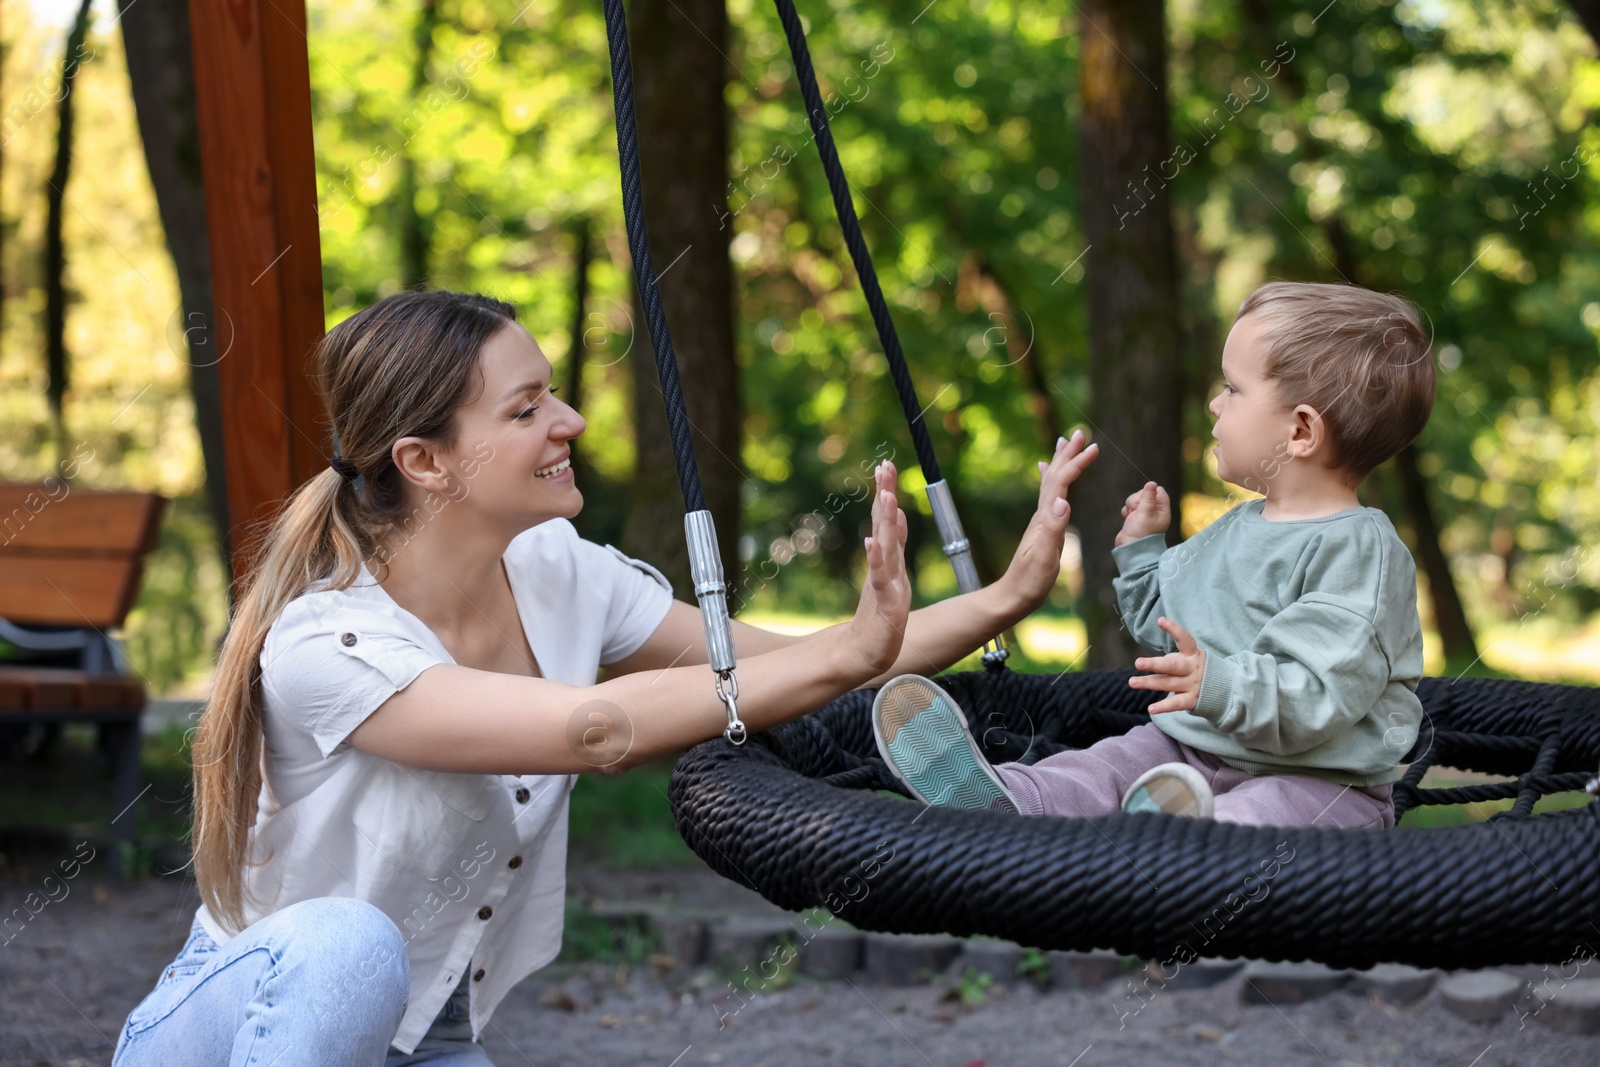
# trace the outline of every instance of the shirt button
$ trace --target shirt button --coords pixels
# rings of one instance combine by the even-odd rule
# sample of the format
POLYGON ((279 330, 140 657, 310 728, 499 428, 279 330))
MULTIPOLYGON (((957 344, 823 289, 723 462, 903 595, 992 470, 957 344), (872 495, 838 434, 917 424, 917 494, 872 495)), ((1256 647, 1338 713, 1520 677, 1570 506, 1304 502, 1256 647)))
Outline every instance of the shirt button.
POLYGON ((492 907, 485 905, 478 910, 477 917, 481 920, 488 920, 492 915, 492 907))
POLYGON ((521 856, 513 856, 508 863, 509 868, 516 869, 520 867, 523 861, 521 856))
POLYGON ((525 803, 529 801, 531 794, 528 788, 524 787, 520 787, 516 790, 515 799, 520 803, 525 803))
POLYGON ((357 636, 353 633, 347 632, 340 635, 340 640, 341 644, 347 647, 354 646, 357 642, 357 636))
POLYGON ((473 974, 473 981, 481 981, 484 977, 486 973, 484 969, 480 968, 473 974))

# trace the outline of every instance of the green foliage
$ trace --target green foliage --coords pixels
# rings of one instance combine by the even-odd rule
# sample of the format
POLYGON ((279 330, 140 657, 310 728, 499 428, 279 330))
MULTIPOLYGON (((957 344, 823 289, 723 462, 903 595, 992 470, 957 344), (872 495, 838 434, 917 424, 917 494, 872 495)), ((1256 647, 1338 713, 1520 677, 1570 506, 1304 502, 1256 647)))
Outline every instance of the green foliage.
POLYGON ((956 997, 965 1009, 971 1010, 981 1006, 987 999, 989 989, 995 984, 993 976, 985 972, 979 972, 971 967, 966 967, 954 987, 956 997))
MULTIPOLYGON (((1596 254, 1600 59, 1564 3, 1357 1, 1316 13, 1285 1, 1168 6, 1172 165, 1140 181, 1169 182, 1182 289, 1188 490, 1226 498, 1206 459, 1207 399, 1233 310, 1252 286, 1272 278, 1357 281, 1415 298, 1436 329, 1442 380, 1420 459, 1485 661, 1500 669, 1594 678, 1590 654, 1544 664, 1527 651, 1571 641, 1600 607, 1599 258, 1596 254)), ((803 3, 831 125, 947 478, 957 494, 983 574, 1002 569, 1034 505, 1033 458, 1047 451, 1047 429, 1086 422, 1085 265, 1076 180, 1079 16, 1066 0, 991 0, 963 5, 803 3)), ((441 0, 431 28, 400 0, 309 4, 310 65, 325 292, 330 323, 402 285, 407 234, 419 235, 434 285, 481 290, 512 300, 563 376, 582 362, 587 533, 615 540, 632 470, 632 295, 617 185, 609 68, 599 5, 571 0, 441 0), (574 221, 583 216, 596 234, 589 314, 572 338, 574 221)), ((731 120, 726 214, 736 269, 739 356, 746 409, 744 574, 729 576, 740 608, 837 615, 853 608, 866 503, 861 474, 893 451, 912 510, 911 549, 919 603, 951 593, 903 422, 829 199, 776 16, 767 2, 731 0, 727 103, 731 120)), ((127 634, 129 657, 158 690, 198 684, 225 622, 225 590, 198 498, 203 484, 184 363, 167 337, 177 294, 139 151, 117 34, 93 33, 77 85, 79 143, 68 198, 68 444, 94 448, 82 484, 154 488, 175 499, 127 634)), ((27 103, 50 95, 64 35, 19 8, 0 27, 8 57, 0 85, 9 118, 0 196, 6 295, 0 363, 0 476, 39 479, 59 461, 44 398, 39 253, 54 117, 27 103)), ((1405 525, 1394 480, 1379 470, 1366 494, 1405 525)), ((1073 608, 1065 581, 1051 609, 1073 608)))
POLYGON ((126 625, 124 649, 132 665, 151 692, 168 692, 187 679, 205 673, 214 660, 217 644, 226 625, 225 602, 226 579, 206 501, 198 497, 183 497, 170 502, 157 547, 146 564, 140 598, 126 625))
POLYGON ((1050 980, 1050 966, 1048 957, 1043 951, 1035 948, 1023 948, 1017 967, 1018 975, 1040 987, 1048 986, 1050 980))
POLYGON ((558 962, 599 962, 635 965, 645 962, 659 947, 649 924, 629 921, 619 921, 607 916, 598 915, 570 901, 566 909, 562 945, 558 962))
POLYGON ((637 767, 622 775, 586 774, 579 779, 570 797, 569 850, 576 861, 599 862, 622 868, 666 866, 699 863, 676 830, 666 792, 671 770, 671 761, 637 767))

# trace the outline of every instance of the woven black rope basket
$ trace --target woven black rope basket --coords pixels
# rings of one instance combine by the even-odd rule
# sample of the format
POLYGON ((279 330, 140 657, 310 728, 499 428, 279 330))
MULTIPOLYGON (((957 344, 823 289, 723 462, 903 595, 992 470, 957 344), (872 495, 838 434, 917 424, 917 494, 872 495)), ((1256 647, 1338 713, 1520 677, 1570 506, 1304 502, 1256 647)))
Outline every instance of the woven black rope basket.
MULTIPOLYGON (((1600 689, 1501 680, 1428 678, 1417 689, 1427 714, 1395 796, 1401 824, 1390 831, 1247 827, 1148 814, 1086 819, 1033 817, 933 808, 875 791, 899 789, 876 756, 870 718, 873 691, 856 691, 738 748, 719 738, 690 749, 674 770, 669 794, 682 837, 709 866, 787 909, 824 908, 859 928, 876 931, 989 935, 1044 949, 1107 949, 1160 961, 1208 956, 1317 961, 1345 968, 1392 962, 1444 968, 1566 961, 1600 947, 1600 811, 1596 805, 1532 814, 1539 795, 1582 788, 1600 763, 1600 689), (1514 808, 1471 826, 1409 827, 1403 814, 1421 804, 1476 802, 1515 797, 1514 808), (1515 781, 1443 790, 1419 789, 1422 773, 1434 764, 1515 777, 1515 781)), ((1047 676, 997 671, 947 675, 938 680, 960 702, 990 760, 1031 762, 1065 748, 1080 748, 1147 720, 1148 694, 1128 688, 1126 671, 1047 676)))

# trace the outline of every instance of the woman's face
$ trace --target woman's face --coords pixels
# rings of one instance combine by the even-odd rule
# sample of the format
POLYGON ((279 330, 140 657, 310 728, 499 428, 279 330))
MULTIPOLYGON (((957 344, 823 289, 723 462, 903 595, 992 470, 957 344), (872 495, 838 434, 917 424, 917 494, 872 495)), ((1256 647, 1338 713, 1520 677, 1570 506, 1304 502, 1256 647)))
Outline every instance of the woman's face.
POLYGON ((552 517, 575 517, 583 503, 570 464, 571 442, 587 427, 581 415, 553 395, 551 365, 527 330, 514 322, 497 331, 485 344, 478 359, 483 388, 456 412, 458 430, 454 448, 442 457, 453 469, 461 487, 452 495, 489 521, 502 521, 515 533, 552 517))

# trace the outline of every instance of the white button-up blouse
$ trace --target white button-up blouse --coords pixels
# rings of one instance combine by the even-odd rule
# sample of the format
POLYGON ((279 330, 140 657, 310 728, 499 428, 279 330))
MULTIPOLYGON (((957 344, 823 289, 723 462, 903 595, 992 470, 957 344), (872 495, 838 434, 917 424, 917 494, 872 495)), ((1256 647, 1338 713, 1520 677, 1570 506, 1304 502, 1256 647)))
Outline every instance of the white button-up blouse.
MULTIPOLYGON (((477 1037, 502 998, 521 979, 551 961, 559 951, 563 924, 568 797, 575 775, 503 775, 437 772, 405 766, 351 747, 344 738, 374 710, 432 665, 454 662, 435 635, 365 573, 346 591, 310 591, 291 602, 269 630, 260 659, 266 745, 264 781, 245 880, 247 917, 251 922, 297 901, 322 896, 357 897, 376 905, 396 923, 408 947, 411 997, 392 1046, 411 1053, 458 982, 469 974, 472 1033, 477 1037)), ((660 572, 613 549, 582 540, 569 522, 554 518, 516 537, 503 559, 529 645, 545 678, 575 685, 594 685, 600 665, 620 660, 639 648, 665 617, 673 597, 660 572)), ((332 1022, 363 978, 359 966, 343 987, 309 993, 332 1022)), ((230 938, 201 904, 196 916, 219 945, 230 938)))

